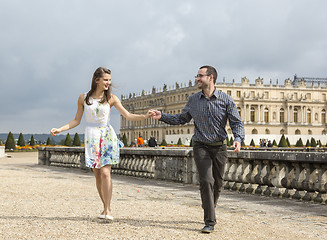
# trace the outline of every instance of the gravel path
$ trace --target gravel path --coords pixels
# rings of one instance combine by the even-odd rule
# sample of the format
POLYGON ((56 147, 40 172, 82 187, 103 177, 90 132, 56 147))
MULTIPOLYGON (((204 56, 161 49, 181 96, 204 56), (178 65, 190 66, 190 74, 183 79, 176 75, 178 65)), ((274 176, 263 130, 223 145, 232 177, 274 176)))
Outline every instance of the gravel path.
POLYGON ((198 186, 113 175, 113 191, 112 210, 115 220, 109 223, 96 219, 101 210, 101 203, 95 187, 95 180, 92 173, 83 172, 78 169, 69 169, 37 165, 37 152, 30 153, 12 153, 10 158, 0 158, 0 187, 1 191, 0 218, 0 239, 229 239, 286 239, 291 240, 312 239, 327 239, 327 206, 290 200, 263 197, 226 191, 223 192, 216 210, 218 223, 213 233, 208 235, 198 232, 203 226, 203 213, 200 203, 198 186))

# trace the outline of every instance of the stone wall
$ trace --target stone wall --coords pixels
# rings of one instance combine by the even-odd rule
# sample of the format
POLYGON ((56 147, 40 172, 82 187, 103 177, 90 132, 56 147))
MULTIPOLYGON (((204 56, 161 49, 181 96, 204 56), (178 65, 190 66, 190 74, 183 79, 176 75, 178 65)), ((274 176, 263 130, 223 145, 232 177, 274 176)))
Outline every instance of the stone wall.
MULTIPOLYGON (((244 150, 240 153, 235 153, 228 151, 229 160, 226 165, 224 179, 224 188, 227 189, 241 192, 309 201, 326 204, 327 200, 327 156, 325 152, 317 152, 311 149, 311 152, 296 152, 294 150, 280 149, 284 151, 277 151, 274 147, 274 151, 268 151, 263 149, 249 150, 244 150)), ((193 158, 193 148, 123 148, 120 152, 121 157, 120 164, 111 166, 113 174, 119 174, 138 177, 143 177, 164 180, 174 181, 193 184, 198 184, 198 177, 196 167, 193 158)), ((80 147, 42 147, 38 149, 39 151, 39 164, 69 167, 74 167, 85 169, 84 148, 80 147)))

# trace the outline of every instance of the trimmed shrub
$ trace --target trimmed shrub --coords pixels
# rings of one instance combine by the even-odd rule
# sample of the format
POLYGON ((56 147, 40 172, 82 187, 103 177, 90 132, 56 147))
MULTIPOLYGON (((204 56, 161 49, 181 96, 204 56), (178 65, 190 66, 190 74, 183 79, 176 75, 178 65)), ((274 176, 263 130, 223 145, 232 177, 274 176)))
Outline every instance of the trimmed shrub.
POLYGON ((287 141, 286 140, 284 134, 283 134, 278 145, 278 147, 288 147, 287 141))
POLYGON ((73 146, 81 146, 81 143, 78 133, 75 133, 73 142, 73 146))
POLYGON ((70 133, 67 133, 66 138, 64 144, 66 146, 72 146, 72 140, 69 134, 70 133))
POLYGON ((125 132, 122 139, 122 141, 124 145, 124 146, 128 146, 126 134, 125 136, 125 132))
POLYGON ((244 141, 242 141, 241 146, 241 147, 245 147, 245 145, 244 141))
POLYGON ((183 145, 182 142, 181 138, 179 138, 177 144, 178 145, 183 145))
POLYGON ((274 146, 278 146, 274 138, 272 145, 274 146))
POLYGON ((233 137, 231 135, 230 140, 230 145, 232 145, 234 141, 233 137))
POLYGON ((161 144, 159 145, 166 146, 167 146, 167 143, 165 139, 163 139, 161 144))
POLYGON ((297 141, 296 146, 297 147, 303 147, 303 145, 304 147, 303 142, 301 138, 297 141))
POLYGON ((286 138, 286 141, 289 148, 291 145, 288 138, 286 138))
POLYGON ((226 144, 227 146, 231 146, 228 136, 226 138, 226 144))
POLYGON ((22 133, 20 133, 17 144, 18 145, 22 147, 25 146, 25 141, 22 133))
POLYGON ((253 146, 254 148, 255 144, 254 141, 255 140, 251 139, 250 146, 253 146))
POLYGON ((189 147, 193 147, 193 139, 192 137, 190 143, 189 147))
POLYGON ((51 137, 48 137, 46 143, 46 145, 54 145, 51 139, 49 138, 51 137))
POLYGON ((9 131, 5 145, 5 149, 10 150, 15 150, 16 148, 16 146, 13 134, 10 132, 9 131))
POLYGON ((317 147, 317 144, 314 138, 312 136, 311 141, 311 147, 317 147))
POLYGON ((304 146, 309 147, 311 146, 310 140, 309 142, 309 138, 306 142, 306 145, 304 146))
POLYGON ((35 140, 33 135, 32 135, 29 143, 31 147, 32 146, 35 146, 35 140))

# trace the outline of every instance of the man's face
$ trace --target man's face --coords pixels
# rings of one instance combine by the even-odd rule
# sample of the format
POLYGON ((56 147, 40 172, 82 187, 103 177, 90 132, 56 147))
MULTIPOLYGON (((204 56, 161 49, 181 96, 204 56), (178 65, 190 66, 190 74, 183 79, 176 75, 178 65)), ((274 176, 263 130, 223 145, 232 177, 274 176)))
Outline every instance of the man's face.
POLYGON ((207 76, 207 68, 201 68, 203 69, 199 69, 198 72, 196 80, 197 84, 199 89, 203 89, 208 87, 210 84, 210 76, 207 76))

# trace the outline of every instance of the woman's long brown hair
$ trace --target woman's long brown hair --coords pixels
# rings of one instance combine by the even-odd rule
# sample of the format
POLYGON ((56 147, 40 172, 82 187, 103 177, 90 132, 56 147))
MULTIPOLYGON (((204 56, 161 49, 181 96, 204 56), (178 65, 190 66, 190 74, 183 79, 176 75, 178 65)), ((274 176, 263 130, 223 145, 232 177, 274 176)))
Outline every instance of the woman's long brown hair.
MULTIPOLYGON (((111 74, 111 72, 109 69, 101 67, 100 67, 96 69, 93 75, 90 92, 88 92, 85 98, 85 100, 86 104, 91 105, 90 101, 89 100, 90 96, 96 91, 97 83, 96 85, 96 80, 102 77, 104 73, 105 74, 111 74)), ((109 101, 111 97, 111 86, 109 86, 108 90, 106 90, 104 91, 104 95, 100 102, 101 103, 109 102, 109 101)))

